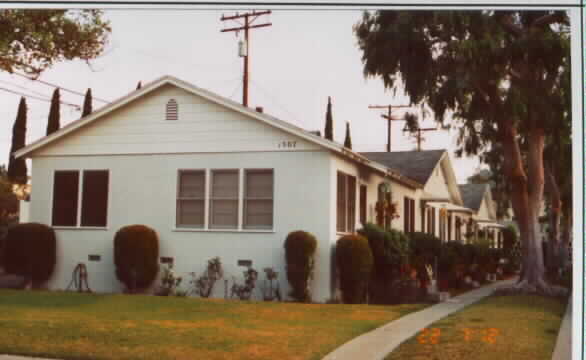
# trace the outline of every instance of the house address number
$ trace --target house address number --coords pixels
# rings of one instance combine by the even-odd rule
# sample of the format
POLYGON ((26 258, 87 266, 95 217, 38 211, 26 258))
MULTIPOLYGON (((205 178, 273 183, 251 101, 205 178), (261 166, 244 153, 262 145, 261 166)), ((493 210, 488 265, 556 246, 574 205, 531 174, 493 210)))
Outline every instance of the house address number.
POLYGON ((278 148, 296 148, 296 141, 282 141, 278 143, 278 148))

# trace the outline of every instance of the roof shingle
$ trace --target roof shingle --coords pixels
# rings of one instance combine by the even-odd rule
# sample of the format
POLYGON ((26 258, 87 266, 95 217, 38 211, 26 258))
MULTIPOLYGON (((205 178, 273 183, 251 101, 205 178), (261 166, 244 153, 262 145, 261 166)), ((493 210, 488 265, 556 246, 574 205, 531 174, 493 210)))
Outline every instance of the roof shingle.
POLYGON ((482 202, 483 197, 486 191, 488 184, 462 184, 457 186, 459 186, 463 201, 465 206, 475 211, 478 211, 482 202))
POLYGON ((413 179, 422 184, 426 184, 437 164, 446 150, 443 149, 439 150, 415 151, 391 152, 362 152, 360 154, 373 161, 380 163, 403 174, 408 177, 413 179))

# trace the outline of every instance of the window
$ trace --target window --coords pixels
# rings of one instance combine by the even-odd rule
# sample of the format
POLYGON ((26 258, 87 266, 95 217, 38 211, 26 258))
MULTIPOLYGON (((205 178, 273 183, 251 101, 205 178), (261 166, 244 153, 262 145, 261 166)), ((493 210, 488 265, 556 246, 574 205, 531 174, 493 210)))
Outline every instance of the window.
POLYGON ((456 241, 460 242, 462 241, 461 236, 461 228, 462 224, 460 219, 461 218, 456 216, 455 218, 455 222, 456 232, 455 230, 456 241))
POLYGON ((212 173, 211 184, 210 207, 211 218, 210 223, 210 228, 227 229, 236 229, 238 226, 238 208, 239 186, 239 177, 238 170, 214 170, 212 173))
POLYGON ((205 171, 199 170, 197 171, 180 171, 178 181, 177 206, 177 216, 176 223, 177 227, 184 227, 203 228, 205 217, 205 171))
POLYGON ((80 180, 80 171, 75 170, 71 171, 56 171, 54 175, 53 194, 52 221, 52 226, 91 227, 105 227, 107 223, 108 192, 109 174, 107 170, 89 170, 83 171, 80 180))
POLYGON ((450 241, 452 240, 452 214, 448 213, 447 220, 448 218, 447 231, 447 240, 450 241))
POLYGON ((404 199, 404 233, 410 233, 415 231, 415 200, 405 196, 404 199))
POLYGON ((355 228, 355 219, 356 177, 339 172, 337 174, 337 232, 354 232, 355 228))
POLYGON ((364 225, 367 221, 367 186, 365 185, 361 185, 360 188, 360 195, 359 193, 360 199, 360 213, 359 215, 361 224, 363 224, 364 225))
POLYGON ((178 120, 178 105, 176 101, 177 100, 172 99, 167 102, 166 107, 166 120, 178 120))
POLYGON ((244 201, 244 229, 271 229, 273 226, 273 170, 245 170, 244 201))
POLYGON ((56 171, 54 175, 53 198, 53 211, 52 226, 76 226, 77 222, 78 201, 79 189, 79 171, 56 171))
POLYGON ((105 227, 107 222, 108 190, 108 185, 109 175, 107 171, 97 170, 89 170, 83 172, 83 186, 82 197, 81 220, 81 226, 96 227, 105 227))

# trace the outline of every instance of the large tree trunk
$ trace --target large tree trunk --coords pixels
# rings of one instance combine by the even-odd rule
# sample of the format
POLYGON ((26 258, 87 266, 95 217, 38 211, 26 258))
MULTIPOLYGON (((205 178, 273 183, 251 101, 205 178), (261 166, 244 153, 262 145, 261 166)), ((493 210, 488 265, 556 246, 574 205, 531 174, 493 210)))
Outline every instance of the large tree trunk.
POLYGON ((559 270, 561 266, 561 251, 560 230, 561 208, 561 200, 559 188, 550 166, 546 166, 545 171, 546 179, 545 183, 550 204, 549 223, 549 236, 547 240, 548 254, 546 263, 549 273, 559 270))

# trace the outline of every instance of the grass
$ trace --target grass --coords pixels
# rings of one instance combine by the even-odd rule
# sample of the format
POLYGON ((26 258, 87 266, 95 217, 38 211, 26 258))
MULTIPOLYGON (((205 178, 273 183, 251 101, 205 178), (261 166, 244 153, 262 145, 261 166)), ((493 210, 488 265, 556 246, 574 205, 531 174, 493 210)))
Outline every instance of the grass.
POLYGON ((228 301, 224 300, 145 296, 83 294, 59 292, 1 290, 0 298, 0 354, 13 354, 39 356, 67 359, 244 359, 319 359, 348 340, 411 312, 425 308, 423 304, 388 306, 279 303, 228 301))
POLYGON ((491 296, 480 301, 429 326, 427 332, 421 332, 401 345, 388 356, 386 360, 412 359, 417 360, 462 360, 466 359, 491 360, 550 360, 552 355, 567 301, 558 299, 536 296, 491 296))

